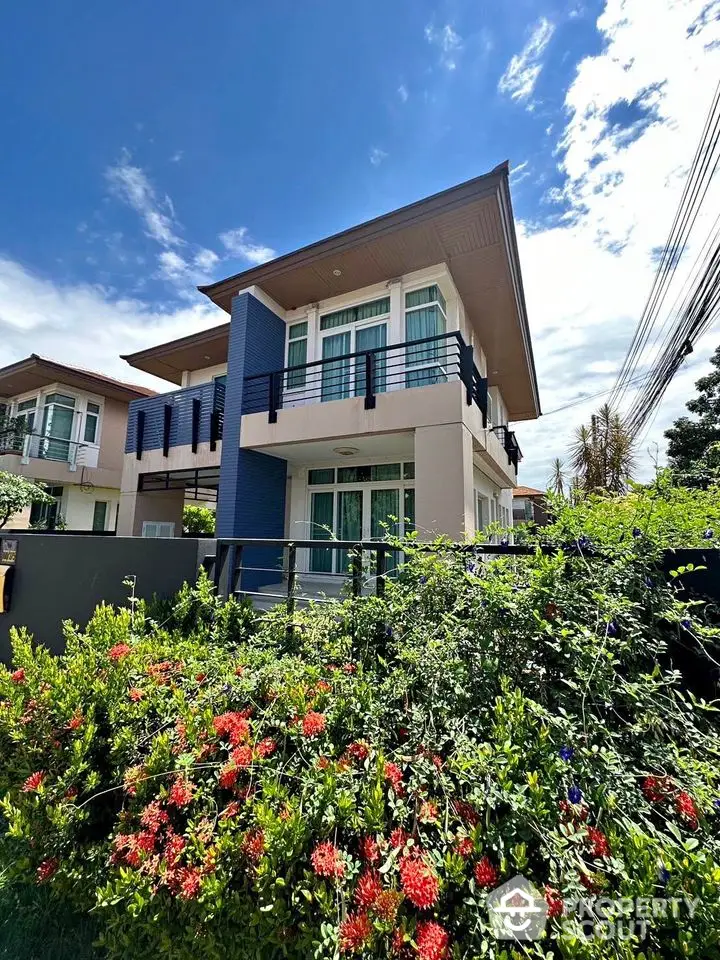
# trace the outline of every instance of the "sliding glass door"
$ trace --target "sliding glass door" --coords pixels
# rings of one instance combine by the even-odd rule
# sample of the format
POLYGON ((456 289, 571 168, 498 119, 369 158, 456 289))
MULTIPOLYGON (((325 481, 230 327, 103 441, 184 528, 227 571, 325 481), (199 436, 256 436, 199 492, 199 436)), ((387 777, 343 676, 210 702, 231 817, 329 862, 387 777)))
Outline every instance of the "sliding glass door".
MULTIPOLYGON (((344 359, 331 362, 325 362, 322 366, 321 398, 322 402, 350 397, 350 359, 344 359)), ((333 361, 333 358, 345 356, 351 352, 351 332, 342 333, 324 336, 322 340, 322 360, 327 361, 333 361)))
POLYGON ((72 437, 75 412, 75 398, 60 394, 51 394, 46 398, 43 414, 42 434, 44 438, 40 448, 40 456, 48 459, 66 461, 70 461, 70 442, 72 437))
MULTIPOLYGON (((387 325, 384 323, 356 329, 354 352, 376 350, 387 346, 387 325)), ((386 388, 386 353, 375 354, 374 393, 384 392, 386 388)), ((364 396, 366 387, 366 361, 364 357, 358 357, 355 362, 355 396, 364 396)))

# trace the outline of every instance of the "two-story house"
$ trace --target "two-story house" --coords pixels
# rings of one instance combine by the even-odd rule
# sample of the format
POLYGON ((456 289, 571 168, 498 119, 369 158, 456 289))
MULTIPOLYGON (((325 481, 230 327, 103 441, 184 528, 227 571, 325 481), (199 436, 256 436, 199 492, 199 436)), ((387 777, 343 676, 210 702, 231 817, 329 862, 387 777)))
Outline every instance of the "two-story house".
POLYGON ((11 519, 12 528, 21 529, 31 526, 91 531, 113 531, 116 526, 129 402, 153 395, 153 391, 117 381, 99 374, 68 366, 34 355, 0 369, 0 423, 14 423, 14 429, 0 435, 0 469, 42 482, 53 499, 53 504, 38 504, 11 519))
MULTIPOLYGON (((217 491, 218 536, 355 540, 381 537, 386 529, 417 532, 426 539, 443 533, 457 541, 496 520, 510 525, 520 452, 510 423, 538 417, 540 409, 509 190, 506 163, 490 173, 209 286, 199 289, 231 317, 228 324, 125 357, 133 366, 179 384, 176 392, 131 403, 118 530, 124 534, 179 535, 183 500, 189 491, 217 491)), ((320 547, 305 552, 304 569, 319 576, 335 573, 343 557, 320 547)), ((255 586, 279 579, 272 570, 254 578, 255 586)))

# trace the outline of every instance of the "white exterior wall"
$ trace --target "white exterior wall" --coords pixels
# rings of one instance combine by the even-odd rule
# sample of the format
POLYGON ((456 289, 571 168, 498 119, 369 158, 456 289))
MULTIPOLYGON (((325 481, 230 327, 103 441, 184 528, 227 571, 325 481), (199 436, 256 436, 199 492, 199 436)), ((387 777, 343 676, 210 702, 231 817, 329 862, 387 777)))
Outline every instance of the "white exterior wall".
POLYGON ((65 520, 68 529, 81 530, 92 530, 95 503, 99 501, 107 503, 105 530, 110 531, 114 530, 119 500, 119 489, 94 488, 85 493, 80 486, 73 485, 64 488, 60 509, 61 514, 65 520))
POLYGON ((227 363, 226 363, 190 371, 183 371, 182 378, 182 388, 211 382, 216 377, 227 374, 227 363))

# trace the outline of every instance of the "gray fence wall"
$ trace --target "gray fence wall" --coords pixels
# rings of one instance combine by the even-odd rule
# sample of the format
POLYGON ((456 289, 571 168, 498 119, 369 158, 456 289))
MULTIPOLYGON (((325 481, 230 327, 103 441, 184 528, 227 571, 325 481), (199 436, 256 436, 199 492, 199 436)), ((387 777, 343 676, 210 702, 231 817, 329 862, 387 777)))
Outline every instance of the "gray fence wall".
POLYGON ((26 626, 38 642, 55 651, 62 651, 62 620, 68 619, 84 626, 99 603, 126 604, 129 590, 122 582, 129 576, 137 577, 136 596, 149 599, 153 594, 168 598, 179 589, 184 581, 195 581, 203 556, 215 550, 215 540, 189 538, 159 539, 106 536, 72 536, 60 534, 8 533, 0 530, 0 537, 18 540, 17 559, 10 611, 0 615, 0 660, 7 662, 10 655, 9 631, 11 626, 26 626))

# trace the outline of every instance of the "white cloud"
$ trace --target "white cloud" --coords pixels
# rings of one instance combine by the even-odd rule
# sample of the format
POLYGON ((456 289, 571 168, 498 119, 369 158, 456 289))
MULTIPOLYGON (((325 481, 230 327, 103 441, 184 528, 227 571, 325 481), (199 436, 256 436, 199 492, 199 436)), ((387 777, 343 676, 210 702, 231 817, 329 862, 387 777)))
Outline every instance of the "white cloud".
POLYGON ((526 160, 517 166, 511 169, 510 178, 511 184, 515 186, 531 175, 531 171, 529 168, 529 161, 526 160))
MULTIPOLYGON (((720 71, 720 23, 712 20, 692 31, 706 4, 703 0, 609 0, 597 26, 604 42, 601 54, 583 59, 565 97, 569 117, 561 134, 563 187, 552 199, 564 201, 566 212, 557 224, 544 230, 519 224, 520 255, 543 408, 549 412, 580 397, 611 388, 648 296, 656 266, 655 251, 666 239, 720 71), (635 126, 630 137, 608 123, 608 110, 620 104, 645 104, 645 121, 635 126)), ((521 471, 522 481, 541 487, 548 479, 552 457, 565 454, 572 432, 604 398, 578 404, 567 411, 516 427, 525 458, 521 471)), ((654 450, 664 451, 663 431, 681 412, 720 337, 718 329, 704 338, 676 376, 642 442, 639 477, 650 475, 654 450)), ((715 181, 665 304, 666 316, 720 207, 720 181, 715 181)))
POLYGON ((115 297, 105 288, 87 284, 58 284, 32 273, 11 260, 0 259, 0 341, 3 346, 3 364, 25 358, 32 352, 69 364, 100 372, 128 382, 143 384, 159 390, 170 389, 167 384, 128 365, 118 354, 129 353, 219 324, 227 320, 227 315, 209 302, 168 310, 132 299, 115 297))
POLYGON ((249 238, 247 227, 239 227, 220 234, 219 238, 221 242, 231 256, 241 258, 255 265, 261 264, 276 257, 276 251, 269 247, 254 242, 249 238))
POLYGON ((170 280, 185 279, 188 273, 189 267, 188 263, 179 255, 174 251, 166 250, 161 253, 158 258, 161 270, 161 275, 170 280))
POLYGON ((181 161, 184 155, 184 150, 177 150, 169 159, 171 163, 177 163, 181 161))
POLYGON ((169 198, 159 201, 154 188, 147 176, 141 168, 132 164, 130 154, 124 150, 118 163, 107 169, 106 176, 115 195, 137 212, 144 221, 147 235, 165 247, 172 247, 182 245, 183 241, 177 234, 173 205, 169 198))
POLYGON ((455 31, 451 24, 446 24, 440 29, 431 24, 425 27, 425 35, 427 42, 438 48, 440 52, 440 63, 446 70, 453 71, 457 68, 457 55, 462 47, 462 39, 455 31))
POLYGON ((535 26, 529 39, 520 53, 513 56, 498 83, 498 90, 502 93, 509 94, 513 100, 527 101, 533 91, 542 68, 541 58, 554 32, 554 25, 543 16, 535 26))
POLYGON ((409 96, 409 92, 405 84, 400 84, 397 90, 398 95, 400 99, 403 103, 407 102, 409 96))
POLYGON ((194 262, 197 267, 203 270, 211 270, 218 263, 220 258, 218 256, 212 249, 203 248, 194 256, 194 262))
POLYGON ((374 166, 379 166, 388 156, 387 152, 377 147, 373 147, 370 151, 369 156, 370 163, 374 166))

